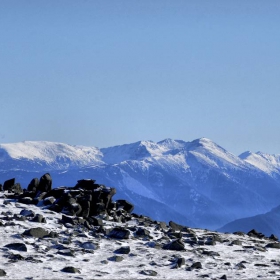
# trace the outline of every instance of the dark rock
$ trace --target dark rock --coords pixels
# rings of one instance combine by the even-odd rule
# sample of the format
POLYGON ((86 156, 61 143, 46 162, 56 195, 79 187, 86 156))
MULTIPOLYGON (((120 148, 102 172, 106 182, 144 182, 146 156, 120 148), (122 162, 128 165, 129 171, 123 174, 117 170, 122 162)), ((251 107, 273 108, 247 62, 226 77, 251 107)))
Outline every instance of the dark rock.
POLYGON ((247 267, 242 263, 244 262, 241 262, 237 264, 236 267, 238 269, 244 269, 247 267))
POLYGON ((270 234, 272 235, 268 238, 274 241, 278 241, 278 237, 276 235, 272 234, 270 234))
POLYGON ((169 224, 170 228, 174 231, 187 231, 188 229, 187 227, 176 223, 172 221, 170 221, 169 224))
POLYGON ((79 222, 77 218, 73 218, 65 215, 62 215, 61 223, 65 224, 68 223, 75 225, 77 225, 79 222))
POLYGON ((225 275, 224 275, 220 277, 220 279, 227 280, 227 276, 225 275))
POLYGON ((164 245, 163 248, 164 249, 169 250, 173 250, 180 251, 185 250, 185 247, 183 242, 179 239, 178 239, 176 240, 175 240, 169 243, 164 245))
POLYGON ((26 217, 24 216, 19 215, 15 214, 14 214, 13 218, 18 221, 26 221, 26 217))
POLYGON ((40 214, 36 214, 35 217, 30 221, 35 222, 42 223, 46 223, 46 221, 45 217, 42 217, 44 216, 40 214))
POLYGON ((130 234, 130 231, 126 229, 120 227, 116 227, 109 231, 109 233, 107 235, 112 238, 121 239, 128 239, 130 234))
POLYGON ((114 251, 114 253, 119 254, 129 254, 130 252, 130 247, 128 246, 125 246, 121 247, 118 249, 114 251))
POLYGON ((280 243, 276 242, 278 243, 270 243, 266 245, 266 248, 273 248, 280 249, 280 243))
POLYGON ((6 276, 6 272, 2 269, 0 269, 0 276, 6 276))
POLYGON ((138 273, 148 276, 157 276, 157 272, 152 270, 143 270, 138 273))
POLYGON ((257 230, 253 229, 246 234, 251 237, 260 238, 260 239, 264 237, 265 237, 265 235, 256 231, 257 230))
POLYGON ((234 240, 230 243, 233 245, 237 245, 242 246, 242 241, 238 240, 234 240))
POLYGON ((66 266, 68 267, 64 267, 61 271, 67 273, 81 273, 79 269, 76 268, 71 266, 66 266))
POLYGON ((113 256, 107 259, 110 261, 120 262, 124 260, 125 259, 121 256, 113 256))
POLYGON ((14 184, 11 188, 11 192, 13 192, 13 193, 18 195, 22 193, 23 191, 21 187, 20 183, 18 183, 14 184))
POLYGON ((212 257, 215 256, 220 256, 220 254, 218 252, 212 251, 203 250, 202 253, 203 255, 212 256, 212 257))
POLYGON ((149 236, 150 232, 147 230, 143 228, 138 228, 136 232, 135 231, 135 235, 143 237, 141 236, 149 236))
POLYGON ((95 185, 95 180, 89 179, 80 179, 82 180, 78 180, 76 186, 73 188, 78 189, 91 190, 97 189, 100 186, 96 184, 95 185))
POLYGON ((52 196, 44 198, 43 204, 46 206, 48 205, 52 205, 56 200, 56 198, 52 196))
POLYGON ((99 246, 91 242, 85 242, 80 245, 83 249, 90 250, 95 250, 99 248, 99 246))
POLYGON ((47 192, 51 191, 52 185, 52 179, 50 174, 48 173, 44 174, 40 179, 38 189, 41 192, 47 192))
POLYGON ((27 217, 34 217, 35 216, 35 212, 31 210, 23 209, 20 213, 20 215, 27 217))
POLYGON ((42 263, 43 261, 35 259, 34 257, 30 256, 26 258, 25 257, 25 261, 33 263, 42 263))
POLYGON ((12 187, 15 183, 15 178, 14 178, 7 180, 4 182, 3 189, 5 191, 11 191, 12 189, 12 187))
POLYGON ((26 205, 31 204, 35 204, 34 199, 30 197, 21 197, 23 198, 19 198, 18 201, 19 203, 28 204, 26 205))
POLYGON ((191 265, 191 269, 202 269, 202 265, 201 262, 196 262, 191 265))
POLYGON ((57 250, 57 254, 61 254, 59 255, 74 257, 75 256, 73 251, 69 249, 63 249, 58 251, 57 250))
POLYGON ((134 209, 134 205, 131 203, 125 200, 116 200, 117 206, 117 208, 121 208, 125 210, 126 212, 131 213, 134 209))
POLYGON ((18 251, 27 252, 27 248, 25 244, 23 243, 11 243, 4 246, 5 247, 9 249, 18 251))
POLYGON ((22 260, 24 260, 24 257, 19 254, 10 254, 7 256, 11 263, 12 262, 16 262, 22 260))
POLYGON ((32 192, 36 193, 39 185, 39 179, 37 178, 33 178, 29 184, 27 188, 28 191, 31 192, 32 192))
POLYGON ((254 266, 261 267, 269 267, 269 265, 265 264, 256 263, 255 265, 254 263, 254 266))
POLYGON ((184 257, 180 257, 178 258, 176 263, 179 268, 184 265, 185 265, 185 258, 184 257))
POLYGON ((93 217, 88 217, 87 220, 91 225, 96 226, 102 226, 103 224, 103 220, 99 218, 93 217))
POLYGON ((40 238, 49 237, 49 232, 43 228, 39 227, 35 228, 32 228, 28 230, 24 231, 23 235, 27 235, 32 236, 36 238, 40 238))

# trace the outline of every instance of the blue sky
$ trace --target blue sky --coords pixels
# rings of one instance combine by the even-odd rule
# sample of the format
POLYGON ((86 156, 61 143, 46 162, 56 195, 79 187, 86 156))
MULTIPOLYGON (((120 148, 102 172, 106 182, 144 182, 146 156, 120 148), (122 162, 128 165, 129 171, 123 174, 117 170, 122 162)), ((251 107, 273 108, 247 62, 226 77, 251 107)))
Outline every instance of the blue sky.
POLYGON ((147 1, 122 0, 94 1, 50 0, 46 1, 0 0, 0 143, 30 140, 42 140, 64 142, 70 144, 104 147, 144 140, 158 141, 168 138, 190 141, 202 137, 210 138, 231 152, 238 154, 246 150, 280 153, 280 115, 279 111, 280 97, 280 4, 279 0, 261 1, 255 0, 237 1, 180 0, 174 1, 157 0, 147 1))

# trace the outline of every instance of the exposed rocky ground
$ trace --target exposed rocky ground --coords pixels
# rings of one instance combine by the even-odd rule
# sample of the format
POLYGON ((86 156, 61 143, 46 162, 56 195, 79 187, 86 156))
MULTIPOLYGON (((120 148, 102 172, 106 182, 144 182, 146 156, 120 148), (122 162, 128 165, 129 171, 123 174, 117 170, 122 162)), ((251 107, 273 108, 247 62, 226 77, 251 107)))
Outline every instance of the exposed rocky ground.
POLYGON ((171 221, 167 224, 133 213, 133 206, 130 202, 123 200, 112 200, 116 190, 96 183, 92 180, 81 180, 73 187, 64 187, 52 189, 52 180, 50 174, 45 174, 39 179, 33 179, 26 190, 22 190, 21 186, 12 179, 5 182, 0 197, 0 227, 1 231, 0 240, 0 275, 4 279, 63 279, 67 278, 80 279, 236 279, 280 279, 280 244, 276 236, 272 235, 268 237, 254 230, 247 233, 239 232, 232 234, 227 234, 179 225, 171 221))

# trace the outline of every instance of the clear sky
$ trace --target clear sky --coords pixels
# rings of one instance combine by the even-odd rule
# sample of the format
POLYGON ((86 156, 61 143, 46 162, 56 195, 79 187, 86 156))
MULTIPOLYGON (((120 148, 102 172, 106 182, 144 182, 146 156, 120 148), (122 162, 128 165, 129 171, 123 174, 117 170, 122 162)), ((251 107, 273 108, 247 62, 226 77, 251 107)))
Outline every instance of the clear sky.
POLYGON ((280 0, 236 0, 232 1, 198 0, 125 0, 41 0, 0 0, 0 142, 4 143, 28 140, 46 140, 78 145, 104 147, 144 140, 158 141, 168 138, 190 141, 202 137, 208 137, 236 155, 247 150, 280 154, 280 0))

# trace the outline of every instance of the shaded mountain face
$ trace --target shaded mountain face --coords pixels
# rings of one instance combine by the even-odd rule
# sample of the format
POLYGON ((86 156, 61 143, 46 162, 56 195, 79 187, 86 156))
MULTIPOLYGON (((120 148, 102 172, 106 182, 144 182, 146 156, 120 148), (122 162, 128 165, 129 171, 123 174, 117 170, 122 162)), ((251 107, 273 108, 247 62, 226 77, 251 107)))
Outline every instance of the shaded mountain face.
POLYGON ((26 142, 0 145, 0 183, 15 176, 26 188, 32 177, 40 177, 41 173, 49 172, 52 176, 54 187, 65 185, 71 186, 74 182, 82 178, 91 178, 117 189, 117 195, 132 202, 135 206, 137 213, 142 213, 158 220, 168 221, 172 220, 192 226, 214 229, 234 220, 267 212, 280 203, 280 179, 279 156, 275 155, 261 156, 260 164, 257 157, 252 157, 252 153, 247 152, 238 157, 232 154, 207 138, 202 138, 190 142, 168 139, 156 143, 151 141, 140 141, 135 143, 100 149, 94 147, 74 146, 60 143, 46 142, 26 142), (266 169, 262 166, 270 166, 266 169))
POLYGON ((270 234, 275 234, 280 237, 280 206, 274 208, 270 211, 264 214, 261 214, 250 217, 238 219, 229 223, 218 229, 218 231, 225 232, 233 232, 240 231, 247 232, 252 229, 256 229, 257 231, 261 232, 267 236, 272 235, 270 234))

